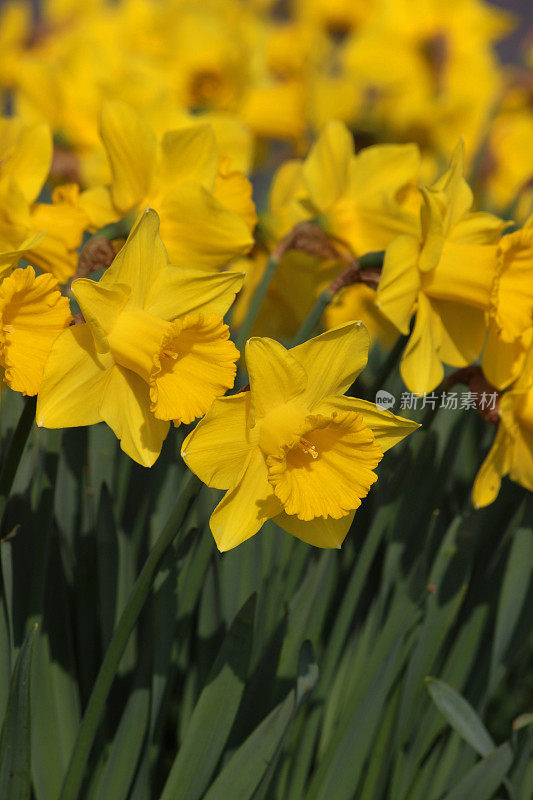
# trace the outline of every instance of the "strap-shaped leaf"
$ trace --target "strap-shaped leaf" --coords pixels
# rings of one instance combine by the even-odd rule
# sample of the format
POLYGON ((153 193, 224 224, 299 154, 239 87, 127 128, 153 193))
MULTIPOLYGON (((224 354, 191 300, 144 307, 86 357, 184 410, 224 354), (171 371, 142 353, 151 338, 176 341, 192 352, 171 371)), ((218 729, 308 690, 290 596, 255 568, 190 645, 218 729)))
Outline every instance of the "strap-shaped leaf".
POLYGON ((11 683, 11 688, 0 740, 0 797, 12 800, 29 800, 31 791, 31 733, 30 700, 31 668, 33 648, 36 631, 36 626, 26 635, 17 659, 11 683))
POLYGON ((495 744, 480 718, 467 700, 446 683, 440 680, 432 678, 426 679, 429 692, 434 702, 452 727, 482 756, 487 756, 495 749, 495 744))
POLYGON ((220 758, 237 713, 246 681, 251 651, 256 597, 255 593, 245 604, 236 617, 226 637, 203 690, 193 712, 183 743, 175 760, 160 800, 173 800, 178 797, 182 800, 196 800, 201 797, 220 758))

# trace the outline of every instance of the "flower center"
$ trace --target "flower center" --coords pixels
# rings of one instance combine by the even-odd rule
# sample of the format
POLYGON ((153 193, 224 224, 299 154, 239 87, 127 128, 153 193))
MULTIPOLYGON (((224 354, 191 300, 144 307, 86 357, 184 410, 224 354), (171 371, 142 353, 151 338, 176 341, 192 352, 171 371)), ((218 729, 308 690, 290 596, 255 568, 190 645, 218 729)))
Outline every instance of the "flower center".
POLYGON ((299 441, 297 446, 301 449, 304 454, 312 456, 312 459, 318 459, 319 455, 315 445, 310 443, 307 439, 303 438, 299 441))
MULTIPOLYGON (((337 519, 346 515, 359 506, 361 501, 377 478, 373 470, 382 458, 382 451, 375 441, 372 431, 365 425, 362 416, 355 412, 333 413, 329 416, 309 415, 300 420, 300 428, 296 434, 289 435, 278 448, 265 454, 269 480, 286 513, 307 521, 319 517, 331 517, 337 519)), ((278 419, 295 420, 295 415, 291 414, 290 403, 277 410, 278 419)), ((267 437, 261 430, 260 445, 265 453, 265 441, 274 443, 278 437, 271 435, 267 437)), ((272 422, 270 415, 262 421, 272 422)))

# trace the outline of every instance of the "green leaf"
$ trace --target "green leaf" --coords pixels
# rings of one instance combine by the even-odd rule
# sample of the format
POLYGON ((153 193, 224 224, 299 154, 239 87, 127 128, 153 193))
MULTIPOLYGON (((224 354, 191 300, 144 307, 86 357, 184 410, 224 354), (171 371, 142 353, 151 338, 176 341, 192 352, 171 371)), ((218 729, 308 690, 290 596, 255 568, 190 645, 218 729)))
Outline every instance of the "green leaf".
POLYGON ((493 740, 475 711, 465 698, 443 681, 433 678, 427 678, 426 681, 430 695, 437 706, 453 728, 482 756, 488 756, 496 746, 493 740))
POLYGON ((471 561, 471 549, 462 541, 463 525, 461 518, 456 518, 450 527, 443 541, 430 574, 429 583, 435 587, 436 591, 428 596, 424 621, 404 680, 403 693, 400 705, 397 745, 401 746, 409 736, 420 710, 419 700, 423 693, 424 678, 430 671, 448 633, 456 619, 466 591, 471 561))
POLYGON ((94 794, 95 797, 108 798, 115 800, 125 800, 128 796, 146 733, 149 718, 150 700, 150 692, 148 684, 148 666, 151 660, 150 653, 146 652, 140 667, 138 678, 130 693, 120 722, 113 738, 105 766, 98 776, 97 789, 94 794))
MULTIPOLYGON (((528 593, 531 579, 531 565, 533 561, 533 529, 529 527, 519 527, 514 536, 504 576, 499 600, 492 654, 489 682, 489 697, 506 670, 501 666, 504 659, 528 593)), ((527 504, 526 509, 532 509, 527 504)))
POLYGON ((250 800, 275 756, 283 740, 295 708, 295 693, 293 689, 288 695, 266 718, 246 740, 227 763, 202 800, 250 800))
POLYGON ((31 721, 30 712, 31 668, 34 642, 36 633, 36 627, 26 635, 17 659, 11 683, 11 688, 0 740, 0 797, 12 800, 29 800, 31 791, 31 721))
POLYGON ((484 800, 489 800, 503 781, 512 763, 513 755, 510 745, 507 743, 494 750, 488 755, 477 763, 457 785, 445 796, 444 800, 484 800))
POLYGON ((181 747, 175 760, 163 791, 160 800, 174 800, 179 796, 181 800, 196 800, 202 795, 219 760, 237 713, 246 681, 252 645, 253 623, 257 595, 252 595, 239 612, 226 636, 207 682, 194 709, 181 747))

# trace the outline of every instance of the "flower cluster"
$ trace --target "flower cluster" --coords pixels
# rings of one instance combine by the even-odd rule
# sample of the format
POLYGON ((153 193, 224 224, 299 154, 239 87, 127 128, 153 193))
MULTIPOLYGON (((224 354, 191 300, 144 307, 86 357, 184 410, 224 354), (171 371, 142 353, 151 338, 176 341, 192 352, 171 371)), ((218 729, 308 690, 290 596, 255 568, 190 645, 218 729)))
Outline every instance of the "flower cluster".
POLYGON ((492 45, 512 28, 511 16, 478 0, 423 0, 412 15, 409 0, 375 0, 366 3, 305 0, 289 4, 282 20, 269 3, 211 0, 45 2, 42 22, 35 27, 25 1, 13 0, 0 13, 0 90, 13 114, 0 120, 0 353, 3 384, 25 395, 37 395, 37 424, 53 429, 107 422, 129 456, 148 468, 156 461, 170 426, 200 421, 183 442, 182 458, 207 485, 226 491, 210 522, 219 548, 225 551, 255 534, 268 518, 305 541, 323 547, 340 547, 358 507, 373 483, 384 452, 418 426, 369 402, 344 396, 366 363, 371 342, 400 354, 400 373, 411 400, 400 407, 415 410, 417 397, 430 409, 458 407, 453 381, 468 383, 470 403, 498 432, 473 486, 473 504, 483 507, 495 499, 504 475, 533 491, 533 247, 532 74, 501 70, 492 45), (240 382, 249 387, 234 391, 241 350, 240 382), (238 349, 230 339, 230 325, 238 334, 238 349))

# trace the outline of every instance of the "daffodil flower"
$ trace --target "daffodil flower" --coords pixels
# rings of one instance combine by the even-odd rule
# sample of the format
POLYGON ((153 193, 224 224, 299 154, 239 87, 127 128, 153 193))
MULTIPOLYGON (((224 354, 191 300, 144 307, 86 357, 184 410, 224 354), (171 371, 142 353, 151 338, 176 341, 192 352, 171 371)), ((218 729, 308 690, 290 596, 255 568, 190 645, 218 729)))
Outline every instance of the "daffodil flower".
POLYGON ((499 408, 500 418, 497 433, 491 448, 480 469, 474 483, 472 499, 475 507, 483 507, 492 503, 498 495, 502 479, 507 475, 514 481, 528 490, 533 492, 533 349, 530 349, 526 358, 523 372, 512 388, 502 395, 499 408))
POLYGON ((216 274, 169 265, 165 249, 158 233, 158 215, 151 209, 142 215, 126 243, 100 281, 77 279, 71 286, 87 323, 68 328, 56 341, 47 362, 37 405, 37 424, 52 428, 90 425, 103 420, 112 428, 125 452, 142 465, 149 466, 157 459, 170 421, 189 423, 206 412, 214 399, 233 386, 238 352, 229 338, 229 331, 222 318, 242 283, 242 275, 228 272, 216 274))
POLYGON ((130 107, 118 101, 109 101, 103 104, 101 119, 101 136, 108 157, 112 178, 110 187, 95 187, 84 192, 81 201, 95 228, 129 214, 136 214, 144 207, 152 207, 160 216, 160 233, 172 263, 206 269, 216 269, 248 251, 254 245, 251 231, 256 223, 255 212, 250 196, 251 187, 244 175, 229 177, 227 163, 218 175, 219 160, 215 136, 210 124, 198 125, 167 132, 159 142, 149 125, 130 107))
POLYGON ((269 213, 265 216, 264 223, 273 237, 279 239, 298 222, 316 217, 331 235, 345 242, 357 256, 375 250, 382 250, 398 235, 404 233, 417 234, 417 216, 420 205, 416 184, 420 167, 420 154, 417 145, 378 145, 366 148, 355 154, 352 134, 345 125, 337 121, 330 121, 324 127, 304 162, 288 161, 280 169, 274 179, 271 192, 269 213))
POLYGON ((57 281, 50 275, 44 274, 37 276, 32 267, 16 269, 0 283, 0 364, 4 371, 4 381, 13 390, 32 396, 37 394, 42 378, 45 362, 55 339, 72 321, 68 299, 61 295, 57 281))
POLYGON ((52 139, 48 126, 43 124, 26 126, 18 118, 0 120, 0 242, 6 242, 8 251, 22 250, 26 256, 37 268, 50 273, 62 284, 75 273, 77 262, 76 248, 80 245, 83 232, 89 223, 88 216, 78 205, 78 187, 71 184, 56 188, 52 196, 52 203, 41 203, 35 202, 48 176, 52 158, 52 139))
POLYGON ((379 309, 404 334, 408 334, 412 315, 416 313, 415 323, 401 361, 402 378, 409 389, 418 394, 432 391, 444 378, 443 362, 455 367, 465 367, 479 356, 485 339, 486 325, 485 315, 491 307, 491 294, 498 267, 498 242, 507 223, 490 214, 470 212, 473 200, 471 191, 463 177, 463 143, 456 148, 449 170, 430 188, 423 190, 424 204, 421 211, 421 228, 418 236, 404 235, 397 237, 387 248, 376 300, 379 309))
POLYGON ((416 423, 400 418, 365 401, 342 396, 366 364, 369 342, 368 332, 360 322, 349 322, 289 350, 269 338, 253 338, 248 341, 245 354, 251 390, 216 400, 208 413, 183 443, 182 455, 189 467, 209 486, 227 491, 214 511, 210 523, 218 548, 222 551, 230 549, 257 533, 266 519, 272 519, 288 532, 317 547, 340 547, 350 527, 355 511, 377 478, 374 471, 385 451, 418 427, 416 423))

